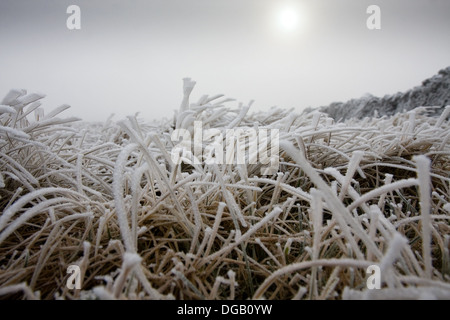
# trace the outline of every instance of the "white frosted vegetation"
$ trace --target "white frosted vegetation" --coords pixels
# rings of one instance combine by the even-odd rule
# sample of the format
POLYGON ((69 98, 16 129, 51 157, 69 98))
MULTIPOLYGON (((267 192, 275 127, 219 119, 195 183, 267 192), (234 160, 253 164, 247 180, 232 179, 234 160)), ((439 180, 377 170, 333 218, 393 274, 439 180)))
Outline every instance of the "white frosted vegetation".
MULTIPOLYGON (((389 117, 349 120, 339 124, 320 112, 297 114, 292 111, 274 108, 267 112, 251 113, 251 103, 236 107, 222 95, 202 96, 196 104, 188 102, 196 82, 185 78, 182 103, 173 121, 145 122, 132 116, 116 123, 110 118, 103 125, 56 117, 69 106, 64 105, 46 114, 40 105, 41 94, 28 94, 23 90, 11 90, 0 104, 0 298, 33 299, 308 299, 441 299, 450 298, 449 236, 450 232, 450 138, 449 107, 437 118, 426 117, 423 108, 389 117), (195 121, 201 121, 203 128, 217 130, 225 143, 227 129, 273 128, 279 130, 280 149, 265 143, 279 154, 279 169, 272 175, 261 175, 262 163, 226 165, 195 163, 186 158, 180 163, 171 163, 171 152, 176 144, 171 138, 175 129, 185 129, 192 133, 195 121), (69 265, 80 266, 82 290, 69 290, 65 284, 69 276, 66 272, 69 265), (368 290, 366 268, 376 264, 381 270, 381 290, 368 290)), ((193 154, 210 149, 205 141, 195 141, 193 154)), ((246 159, 254 158, 252 141, 242 141, 248 153, 246 159)))

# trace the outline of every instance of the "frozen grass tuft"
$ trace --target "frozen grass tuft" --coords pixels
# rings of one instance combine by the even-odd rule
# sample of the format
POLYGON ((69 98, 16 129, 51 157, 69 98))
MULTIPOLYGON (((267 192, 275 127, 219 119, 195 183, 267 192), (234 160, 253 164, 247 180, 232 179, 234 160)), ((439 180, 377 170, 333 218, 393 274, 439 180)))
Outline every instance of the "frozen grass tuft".
POLYGON ((4 299, 397 299, 450 299, 449 241, 450 237, 450 139, 449 106, 438 119, 426 116, 424 108, 390 117, 368 118, 337 123, 320 112, 296 114, 292 111, 274 108, 267 112, 249 113, 251 104, 234 108, 222 95, 204 96, 196 103, 188 103, 196 82, 186 78, 184 82, 183 101, 173 120, 150 123, 131 117, 116 123, 111 118, 101 125, 57 117, 69 106, 62 106, 46 114, 40 106, 43 95, 13 89, 0 104, 0 297, 4 299), (226 129, 275 128, 280 130, 279 171, 269 176, 261 175, 261 164, 225 165, 194 164, 186 159, 178 165, 170 163, 170 154, 174 146, 171 136, 174 129, 194 130, 194 121, 201 121, 204 127, 224 133, 226 129), (69 265, 80 266, 82 290, 71 290, 66 287, 69 265), (381 290, 368 290, 366 269, 372 265, 380 266, 381 290))

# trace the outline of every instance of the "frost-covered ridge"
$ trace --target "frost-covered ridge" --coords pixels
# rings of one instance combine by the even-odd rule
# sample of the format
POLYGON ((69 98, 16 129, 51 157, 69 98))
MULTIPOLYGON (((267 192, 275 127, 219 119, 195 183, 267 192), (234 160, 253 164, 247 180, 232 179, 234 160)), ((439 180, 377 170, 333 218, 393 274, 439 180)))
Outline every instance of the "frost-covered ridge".
POLYGON ((369 94, 359 99, 355 99, 345 102, 337 102, 333 103, 328 106, 320 108, 320 110, 336 120, 345 120, 353 117, 358 118, 371 117, 377 114, 380 116, 386 115, 390 116, 400 112, 406 112, 418 107, 428 106, 434 108, 428 108, 429 116, 435 116, 441 114, 443 109, 450 104, 450 67, 440 70, 438 74, 422 82, 421 86, 418 86, 404 93, 399 93, 382 97, 376 97, 369 94))

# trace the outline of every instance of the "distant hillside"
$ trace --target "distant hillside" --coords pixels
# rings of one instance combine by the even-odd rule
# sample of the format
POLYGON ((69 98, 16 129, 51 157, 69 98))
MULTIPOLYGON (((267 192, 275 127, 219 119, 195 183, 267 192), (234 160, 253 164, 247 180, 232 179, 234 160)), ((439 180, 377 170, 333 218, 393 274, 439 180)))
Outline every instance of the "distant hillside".
POLYGON ((450 104, 450 66, 445 69, 440 70, 438 74, 428 79, 423 81, 421 86, 418 86, 404 93, 399 93, 392 95, 387 95, 381 98, 370 95, 357 99, 353 99, 344 103, 342 102, 336 102, 325 107, 321 107, 320 110, 336 120, 343 120, 351 118, 363 118, 367 116, 373 116, 376 111, 378 115, 392 115, 399 112, 408 111, 421 106, 432 106, 439 107, 429 112, 433 116, 440 114, 445 106, 450 104))

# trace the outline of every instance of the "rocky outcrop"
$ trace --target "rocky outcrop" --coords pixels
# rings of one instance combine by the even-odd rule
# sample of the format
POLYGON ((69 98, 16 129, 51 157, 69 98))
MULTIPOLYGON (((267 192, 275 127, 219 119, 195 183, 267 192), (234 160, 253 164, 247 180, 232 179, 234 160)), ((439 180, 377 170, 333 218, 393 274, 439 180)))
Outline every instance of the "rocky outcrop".
POLYGON ((321 107, 320 111, 324 112, 336 120, 340 121, 351 118, 362 118, 376 115, 381 116, 386 115, 390 116, 398 112, 408 111, 421 106, 434 107, 429 109, 429 115, 434 116, 440 115, 445 106, 450 105, 450 66, 445 69, 440 70, 438 74, 428 79, 423 81, 421 86, 418 86, 404 93, 399 93, 392 95, 387 95, 381 98, 373 96, 369 94, 357 99, 353 99, 347 102, 336 102, 325 107, 321 107))

